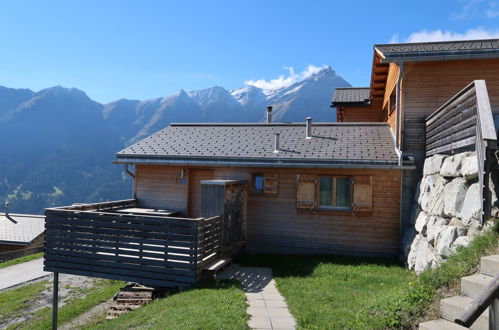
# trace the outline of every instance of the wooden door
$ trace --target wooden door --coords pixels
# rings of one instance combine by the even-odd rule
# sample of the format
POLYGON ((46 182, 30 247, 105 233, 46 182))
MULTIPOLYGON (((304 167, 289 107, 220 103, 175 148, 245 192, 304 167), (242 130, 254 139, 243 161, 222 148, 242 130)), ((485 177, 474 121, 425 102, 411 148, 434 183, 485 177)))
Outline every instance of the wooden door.
POLYGON ((214 171, 209 169, 189 169, 189 181, 188 204, 188 216, 191 218, 195 218, 200 217, 201 201, 201 181, 214 179, 214 171))

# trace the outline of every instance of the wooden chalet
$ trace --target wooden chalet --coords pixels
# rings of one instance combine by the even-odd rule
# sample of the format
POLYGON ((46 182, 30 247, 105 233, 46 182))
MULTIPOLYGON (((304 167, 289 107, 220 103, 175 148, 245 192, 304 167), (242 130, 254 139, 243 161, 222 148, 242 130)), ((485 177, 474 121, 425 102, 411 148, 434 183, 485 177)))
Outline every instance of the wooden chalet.
POLYGON ((399 164, 392 133, 387 123, 313 123, 310 118, 302 123, 272 123, 270 113, 268 123, 238 124, 174 124, 117 153, 116 163, 125 165, 128 173, 134 178, 132 200, 70 206, 46 209, 45 270, 49 271, 127 280, 155 286, 177 286, 188 285, 198 280, 202 271, 244 246, 247 250, 258 252, 315 254, 397 255, 399 251, 401 171, 413 168, 412 164, 399 164), (135 166, 134 172, 127 170, 130 164, 135 166))
MULTIPOLYGON (((374 45, 370 86, 359 88, 338 88, 334 93, 331 106, 337 108, 337 122, 383 122, 388 124, 396 140, 396 147, 400 160, 414 158, 417 170, 403 173, 402 209, 409 210, 413 201, 417 183, 420 178, 425 157, 437 153, 455 153, 467 150, 479 150, 476 127, 494 128, 494 123, 480 123, 477 119, 477 95, 487 106, 486 112, 491 112, 496 122, 499 114, 499 39, 484 40, 393 44, 382 44, 374 45), (436 125, 427 120, 433 113, 452 111, 455 117, 444 116, 447 126, 441 121, 436 125), (481 80, 476 90, 474 81, 481 80)), ((401 220, 403 230, 408 224, 410 212, 405 212, 401 220)), ((495 132, 481 138, 491 140, 495 132)))
POLYGON ((204 269, 212 267, 241 247, 255 252, 315 254, 398 255, 401 235, 406 224, 424 157, 437 152, 453 153, 473 146, 483 161, 488 151, 488 144, 495 136, 491 113, 499 114, 499 40, 484 41, 375 45, 371 85, 365 88, 340 88, 334 94, 332 106, 337 108, 337 123, 313 123, 310 117, 302 123, 274 123, 269 108, 266 123, 173 124, 117 153, 115 163, 124 165, 127 173, 133 177, 133 197, 129 200, 46 209, 45 270, 49 271, 134 281, 153 286, 185 286, 196 282, 204 269), (460 131, 452 129, 455 119, 460 131))

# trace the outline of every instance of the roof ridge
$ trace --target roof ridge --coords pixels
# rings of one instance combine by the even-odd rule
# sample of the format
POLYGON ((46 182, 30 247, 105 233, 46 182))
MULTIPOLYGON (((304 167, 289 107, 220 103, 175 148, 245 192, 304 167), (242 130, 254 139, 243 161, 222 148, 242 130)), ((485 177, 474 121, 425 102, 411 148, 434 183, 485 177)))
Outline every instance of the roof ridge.
POLYGON ((372 47, 376 48, 379 46, 393 46, 410 45, 431 44, 452 43, 476 42, 499 41, 499 38, 493 38, 491 39, 479 39, 459 40, 451 40, 441 41, 421 42, 401 43, 394 43, 376 44, 372 47))

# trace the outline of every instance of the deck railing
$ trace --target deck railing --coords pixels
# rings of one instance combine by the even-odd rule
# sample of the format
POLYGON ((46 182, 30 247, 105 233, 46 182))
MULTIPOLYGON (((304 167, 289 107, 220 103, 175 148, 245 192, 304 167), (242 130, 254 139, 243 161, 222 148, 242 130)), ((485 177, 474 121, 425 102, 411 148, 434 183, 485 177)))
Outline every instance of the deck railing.
POLYGON ((496 149, 497 137, 485 80, 475 80, 428 117, 425 122, 426 128, 426 158, 435 154, 453 154, 468 151, 476 151, 480 188, 480 200, 484 201, 482 205, 482 224, 489 212, 489 203, 486 203, 485 198, 487 196, 489 168, 493 159, 492 152, 496 149))
POLYGON ((221 217, 191 219, 185 218, 112 212, 117 208, 136 206, 134 200, 112 202, 80 205, 46 210, 45 255, 45 270, 56 273, 64 273, 129 281, 157 287, 176 287, 187 286, 199 280, 203 267, 220 256, 223 244, 221 217))

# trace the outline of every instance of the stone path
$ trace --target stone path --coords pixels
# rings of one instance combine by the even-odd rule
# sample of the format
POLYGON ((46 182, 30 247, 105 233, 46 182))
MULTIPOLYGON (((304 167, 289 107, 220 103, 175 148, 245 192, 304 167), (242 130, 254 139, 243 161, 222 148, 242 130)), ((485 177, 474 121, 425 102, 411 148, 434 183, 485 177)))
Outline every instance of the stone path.
POLYGON ((0 291, 14 286, 46 276, 51 274, 51 273, 43 271, 43 258, 39 258, 34 260, 7 267, 0 270, 0 291))
POLYGON ((231 265, 222 272, 216 277, 220 279, 235 279, 241 282, 249 305, 247 311, 250 316, 249 325, 251 329, 295 329, 296 324, 294 319, 290 312, 284 299, 277 289, 272 274, 271 268, 249 267, 242 267, 238 265, 231 265))

